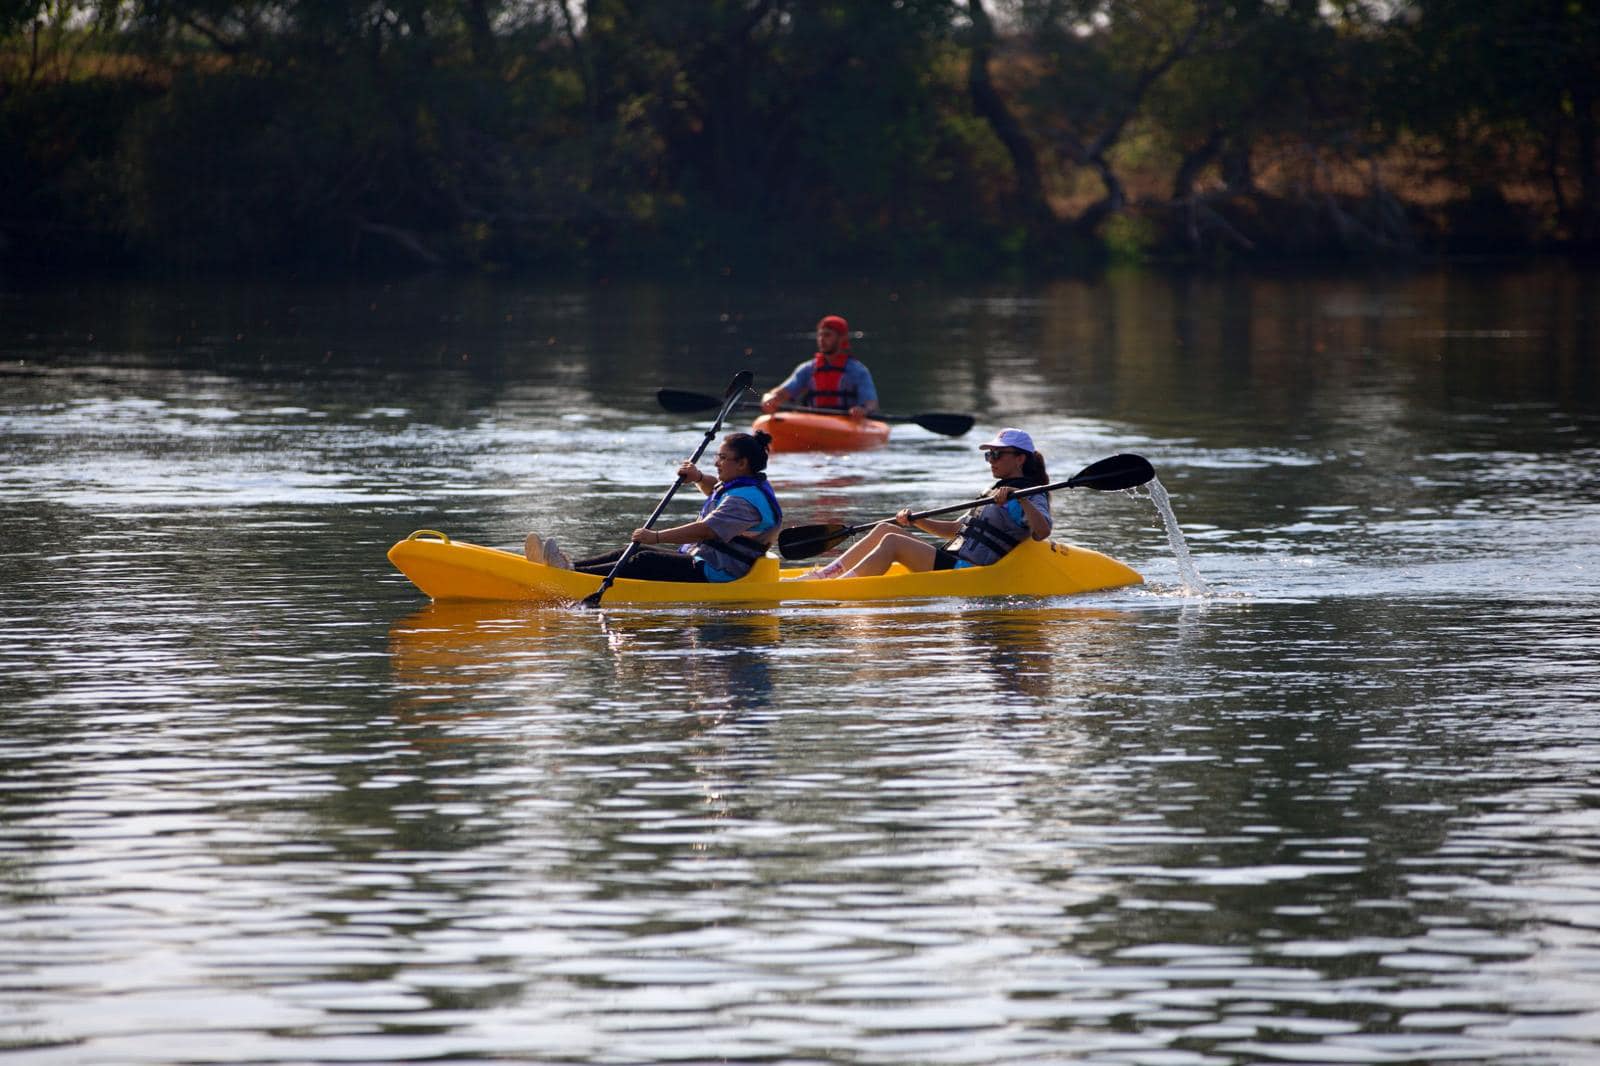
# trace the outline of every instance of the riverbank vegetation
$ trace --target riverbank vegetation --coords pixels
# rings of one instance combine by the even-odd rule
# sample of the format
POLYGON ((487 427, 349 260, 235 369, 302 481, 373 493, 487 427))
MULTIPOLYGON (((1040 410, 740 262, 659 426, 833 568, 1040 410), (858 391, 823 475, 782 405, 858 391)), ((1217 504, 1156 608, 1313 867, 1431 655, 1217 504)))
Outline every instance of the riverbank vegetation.
POLYGON ((765 271, 855 274, 888 268, 947 273, 1076 270, 1118 258, 1213 264, 1595 249, 1600 240, 1600 10, 1568 0, 1041 0, 335 0, 16 0, 0 7, 0 260, 14 270, 296 273, 427 269, 560 272, 765 271))

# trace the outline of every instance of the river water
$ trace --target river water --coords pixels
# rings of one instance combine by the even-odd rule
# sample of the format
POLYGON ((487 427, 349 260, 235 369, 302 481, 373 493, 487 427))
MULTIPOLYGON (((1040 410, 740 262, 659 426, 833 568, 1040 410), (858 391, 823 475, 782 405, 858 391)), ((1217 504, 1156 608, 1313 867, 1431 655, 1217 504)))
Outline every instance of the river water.
POLYGON ((22 1063, 767 1062, 798 1063, 1595 1063, 1600 1052, 1600 275, 1536 266, 1380 276, 1197 280, 1128 275, 1030 288, 610 284, 568 288, 426 280, 394 285, 9 285, 0 305, 0 1060, 22 1063), (884 451, 773 460, 789 521, 858 520, 971 498, 987 481, 975 446, 1006 424, 1030 430, 1059 480, 1105 455, 1136 451, 1155 464, 1201 583, 1188 581, 1148 495, 1057 493, 1057 533, 1133 564, 1145 586, 1069 599, 802 605, 765 610, 430 605, 383 557, 417 527, 507 547, 535 528, 578 551, 607 549, 653 508, 707 423, 655 405, 660 385, 715 393, 747 366, 766 387, 808 352, 809 325, 824 312, 847 314, 891 412, 971 411, 978 427, 959 440, 900 425, 884 451))

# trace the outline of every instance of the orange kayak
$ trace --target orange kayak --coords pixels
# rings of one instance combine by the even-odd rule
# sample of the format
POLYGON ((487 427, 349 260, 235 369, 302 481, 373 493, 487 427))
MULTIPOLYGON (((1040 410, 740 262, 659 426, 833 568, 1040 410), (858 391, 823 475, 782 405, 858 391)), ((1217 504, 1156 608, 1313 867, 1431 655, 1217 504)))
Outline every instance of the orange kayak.
POLYGON ((890 432, 890 424, 872 419, 854 420, 847 416, 794 411, 781 411, 774 414, 759 416, 751 429, 764 431, 772 437, 771 452, 814 451, 854 451, 880 447, 887 443, 890 432))

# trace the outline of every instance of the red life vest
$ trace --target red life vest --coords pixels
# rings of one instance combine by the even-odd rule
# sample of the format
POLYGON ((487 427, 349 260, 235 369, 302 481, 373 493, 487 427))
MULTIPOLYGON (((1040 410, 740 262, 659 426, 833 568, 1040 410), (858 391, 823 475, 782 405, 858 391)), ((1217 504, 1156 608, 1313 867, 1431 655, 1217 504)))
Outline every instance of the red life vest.
POLYGON ((842 346, 831 358, 818 351, 814 356, 810 400, 811 405, 823 408, 847 408, 853 405, 855 398, 854 388, 846 392, 843 385, 844 369, 851 357, 850 352, 842 346))

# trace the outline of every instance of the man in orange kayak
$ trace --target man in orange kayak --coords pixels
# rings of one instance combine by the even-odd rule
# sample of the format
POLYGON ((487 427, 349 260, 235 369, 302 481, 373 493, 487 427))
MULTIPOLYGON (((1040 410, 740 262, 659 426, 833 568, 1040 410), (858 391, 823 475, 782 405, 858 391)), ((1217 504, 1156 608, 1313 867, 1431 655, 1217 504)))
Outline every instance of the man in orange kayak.
POLYGON ((794 403, 825 409, 837 409, 855 419, 864 419, 878 409, 877 394, 869 369, 851 353, 848 323, 842 316, 827 315, 818 322, 816 334, 817 351, 812 358, 798 365, 786 380, 762 396, 762 410, 770 415, 785 404, 794 403))

